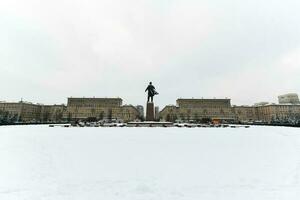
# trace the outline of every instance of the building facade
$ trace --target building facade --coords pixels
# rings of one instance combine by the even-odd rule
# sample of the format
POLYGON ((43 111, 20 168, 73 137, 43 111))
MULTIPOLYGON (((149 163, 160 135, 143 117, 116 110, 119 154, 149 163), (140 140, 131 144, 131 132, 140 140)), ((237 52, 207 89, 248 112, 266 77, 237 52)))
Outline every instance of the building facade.
POLYGON ((177 99, 177 105, 171 105, 167 106, 160 112, 160 116, 163 121, 168 121, 173 122, 177 120, 188 121, 201 121, 205 120, 221 122, 221 121, 232 122, 255 122, 272 123, 285 122, 289 123, 297 121, 300 121, 300 104, 257 104, 253 106, 231 106, 229 99, 177 99))
POLYGON ((154 109, 154 117, 156 121, 159 121, 160 117, 159 114, 160 114, 159 110, 159 106, 155 106, 154 109))
POLYGON ((262 106, 255 108, 257 109, 258 119, 264 122, 270 123, 273 122, 286 122, 295 120, 300 119, 300 105, 284 104, 269 104, 271 105, 262 106))
POLYGON ((120 119, 124 121, 125 122, 136 121, 134 120, 140 119, 140 113, 137 108, 131 105, 123 105, 121 108, 121 114, 120 119))
POLYGON ((126 121, 131 121, 135 120, 139 117, 139 113, 137 109, 133 106, 129 105, 122 106, 122 98, 68 98, 67 110, 64 114, 64 118, 69 121, 84 120, 90 119, 91 120, 101 120, 106 119, 110 120, 115 119, 126 121))
POLYGON ((160 118, 165 121, 174 121, 178 120, 189 121, 191 120, 196 121, 200 121, 209 119, 215 121, 235 121, 235 115, 231 106, 230 99, 177 99, 177 106, 166 106, 160 113, 160 118))
POLYGON ((47 105, 35 104, 27 102, 20 101, 20 102, 13 103, 9 102, 0 102, 0 111, 5 112, 9 115, 10 118, 14 118, 14 121, 17 122, 33 123, 40 122, 60 122, 62 119, 63 114, 66 110, 66 106, 62 105, 47 105))
POLYGON ((239 106, 233 107, 237 118, 237 121, 242 122, 253 122, 258 121, 266 123, 281 122, 286 122, 291 121, 300 120, 300 105, 292 104, 267 104, 269 105, 255 106, 239 106))
POLYGON ((128 105, 122 105, 122 99, 118 98, 68 98, 68 106, 62 105, 49 105, 35 104, 21 101, 16 103, 6 102, 0 102, 0 120, 2 116, 15 122, 34 123, 61 122, 66 122, 71 121, 93 119, 93 120, 110 119, 118 119, 125 122, 129 121, 133 121, 139 118, 139 112, 134 106, 128 105))
POLYGON ((136 107, 139 113, 139 115, 140 119, 144 119, 144 107, 141 105, 137 105, 136 107))
POLYGON ((259 120, 258 115, 257 107, 253 106, 233 106, 233 111, 236 117, 236 120, 239 122, 244 122, 257 121, 259 120))
POLYGON ((297 94, 293 93, 291 93, 287 94, 278 96, 278 100, 279 104, 300 104, 299 98, 297 94))
MULTIPOLYGON (((255 122, 257 121, 265 123, 292 123, 300 120, 300 104, 297 104, 297 99, 293 94, 291 98, 285 98, 284 104, 274 104, 262 103, 251 106, 231 106, 231 99, 177 99, 176 105, 167 105, 160 113, 158 107, 155 108, 155 116, 159 116, 158 120, 174 122, 178 120, 181 121, 188 121, 203 122, 207 121, 224 122, 255 122)), ((14 103, 8 102, 0 102, 0 124, 4 121, 21 122, 29 123, 66 122, 84 120, 101 120, 106 119, 110 120, 114 119, 125 122, 133 121, 143 119, 143 106, 122 105, 122 98, 68 98, 68 102, 67 106, 63 105, 49 105, 35 104, 22 101, 14 103)))
POLYGON ((43 122, 60 122, 64 121, 63 116, 67 109, 67 107, 66 106, 62 104, 63 105, 40 105, 41 109, 40 113, 40 121, 43 122))
POLYGON ((22 110, 22 106, 21 102, 17 103, 7 102, 0 102, 0 112, 2 116, 3 119, 3 117, 7 118, 12 119, 17 122, 21 120, 22 110))

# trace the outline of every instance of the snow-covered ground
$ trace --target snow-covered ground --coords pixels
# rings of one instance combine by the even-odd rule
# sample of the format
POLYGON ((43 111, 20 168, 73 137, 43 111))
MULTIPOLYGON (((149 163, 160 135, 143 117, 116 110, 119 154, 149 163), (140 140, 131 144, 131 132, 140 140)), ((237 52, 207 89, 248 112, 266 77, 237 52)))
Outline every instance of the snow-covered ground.
POLYGON ((275 127, 252 127, 248 129, 244 128, 196 128, 192 129, 172 128, 69 128, 41 126, 13 126, 0 128, 0 200, 7 200, 300 200, 300 129, 275 127))

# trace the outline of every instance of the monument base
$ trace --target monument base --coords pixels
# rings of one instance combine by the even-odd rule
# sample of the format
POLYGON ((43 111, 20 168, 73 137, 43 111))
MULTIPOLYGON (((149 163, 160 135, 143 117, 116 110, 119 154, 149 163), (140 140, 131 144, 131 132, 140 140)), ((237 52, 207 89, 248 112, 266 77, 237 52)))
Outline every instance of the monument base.
POLYGON ((151 121, 147 122, 148 121, 144 122, 129 122, 127 123, 127 127, 172 127, 175 125, 171 122, 155 122, 151 121))
POLYGON ((155 119, 155 115, 154 104, 153 102, 149 102, 147 103, 146 114, 146 121, 154 121, 155 119))

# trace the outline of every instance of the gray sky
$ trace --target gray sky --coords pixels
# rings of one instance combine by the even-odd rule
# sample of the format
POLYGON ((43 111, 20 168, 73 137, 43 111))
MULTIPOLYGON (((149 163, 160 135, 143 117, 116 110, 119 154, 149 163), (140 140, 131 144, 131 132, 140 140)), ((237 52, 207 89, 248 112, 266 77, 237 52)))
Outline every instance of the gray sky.
POLYGON ((300 1, 296 0, 225 0, 104 0, 2 0, 0 6, 0 100, 17 101, 22 97, 28 101, 44 103, 66 103, 68 96, 79 97, 122 97, 125 104, 145 104, 146 96, 145 89, 149 81, 153 82, 160 94, 155 100, 158 105, 174 104, 177 97, 212 98, 232 98, 232 104, 251 104, 261 101, 277 102, 277 95, 290 92, 300 93, 300 1))

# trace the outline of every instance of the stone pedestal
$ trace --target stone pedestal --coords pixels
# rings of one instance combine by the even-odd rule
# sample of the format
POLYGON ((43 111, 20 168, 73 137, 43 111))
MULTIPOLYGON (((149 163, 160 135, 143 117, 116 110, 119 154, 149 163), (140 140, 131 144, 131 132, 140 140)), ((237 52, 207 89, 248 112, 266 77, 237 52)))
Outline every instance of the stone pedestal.
POLYGON ((153 121, 155 120, 155 116, 154 103, 152 102, 148 102, 146 108, 146 121, 153 121))

